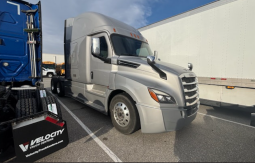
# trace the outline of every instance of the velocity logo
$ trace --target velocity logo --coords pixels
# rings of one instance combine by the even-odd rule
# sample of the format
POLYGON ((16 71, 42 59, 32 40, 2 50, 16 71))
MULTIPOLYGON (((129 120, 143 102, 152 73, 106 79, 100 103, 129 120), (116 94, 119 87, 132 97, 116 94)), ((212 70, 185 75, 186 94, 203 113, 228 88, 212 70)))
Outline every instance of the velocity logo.
POLYGON ((54 140, 54 137, 61 135, 63 133, 64 129, 63 129, 61 130, 60 130, 53 132, 50 134, 44 135, 46 136, 41 136, 33 140, 32 140, 29 142, 24 143, 19 145, 19 146, 23 152, 26 152, 28 149, 30 144, 30 149, 32 149, 44 144, 54 140))
POLYGON ((28 150, 29 142, 25 142, 27 143, 21 144, 19 145, 23 152, 26 152, 28 150))

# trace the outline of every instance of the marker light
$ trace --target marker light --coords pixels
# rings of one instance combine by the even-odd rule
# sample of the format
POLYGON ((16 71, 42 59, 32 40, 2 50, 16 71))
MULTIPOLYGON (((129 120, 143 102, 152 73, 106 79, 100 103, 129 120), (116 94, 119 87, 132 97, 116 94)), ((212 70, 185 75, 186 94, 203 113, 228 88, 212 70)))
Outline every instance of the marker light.
POLYGON ((117 29, 113 28, 113 31, 116 32, 116 30, 117 29))
POLYGON ((227 89, 234 89, 236 87, 232 86, 226 86, 227 89))

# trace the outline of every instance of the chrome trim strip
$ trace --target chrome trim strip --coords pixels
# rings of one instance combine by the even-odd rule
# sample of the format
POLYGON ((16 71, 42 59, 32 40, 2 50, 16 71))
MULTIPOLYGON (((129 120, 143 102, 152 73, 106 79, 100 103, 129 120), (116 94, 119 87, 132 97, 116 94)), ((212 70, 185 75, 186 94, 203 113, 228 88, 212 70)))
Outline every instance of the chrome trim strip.
POLYGON ((196 104, 199 100, 199 98, 198 98, 192 103, 190 103, 186 102, 186 106, 190 106, 196 104))
POLYGON ((191 97, 187 96, 184 97, 187 99, 192 99, 198 96, 198 93, 197 93, 191 97))
POLYGON ((191 90, 184 89, 184 92, 192 92, 197 90, 199 88, 197 87, 191 90))

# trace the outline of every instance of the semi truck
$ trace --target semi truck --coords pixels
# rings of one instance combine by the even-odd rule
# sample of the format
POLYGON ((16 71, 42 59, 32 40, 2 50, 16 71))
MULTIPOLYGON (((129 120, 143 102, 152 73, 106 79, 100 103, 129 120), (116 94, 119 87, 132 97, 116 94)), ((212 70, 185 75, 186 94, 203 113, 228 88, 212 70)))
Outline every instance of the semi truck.
POLYGON ((42 64, 43 77, 44 76, 46 76, 50 78, 55 75, 57 75, 56 70, 56 63, 54 62, 48 61, 44 61, 42 64))
POLYGON ((188 125, 195 119, 199 105, 199 91, 197 85, 197 78, 195 73, 191 71, 191 65, 187 68, 156 60, 157 54, 152 52, 147 41, 138 30, 120 21, 98 13, 90 12, 79 15, 76 17, 65 20, 64 44, 65 70, 65 77, 55 76, 51 79, 51 91, 59 96, 68 96, 105 114, 110 115, 114 127, 123 134, 130 134, 140 129, 144 133, 157 133, 178 130, 188 125))
POLYGON ((199 89, 199 93, 201 104, 211 105, 215 108, 224 107, 246 111, 255 111, 255 73, 253 73, 255 56, 254 54, 255 48, 254 44, 255 40, 255 19, 253 18, 255 5, 255 1, 249 0, 220 0, 209 4, 146 26, 138 29, 148 40, 152 49, 157 50, 161 60, 170 63, 174 63, 183 66, 188 62, 194 64, 194 71, 198 77, 199 89))
POLYGON ((61 76, 64 75, 65 75, 65 63, 63 62, 64 63, 60 63, 56 65, 56 74, 61 76))
POLYGON ((67 124, 62 117, 60 106, 56 98, 50 94, 43 88, 42 79, 42 30, 41 3, 39 0, 38 4, 32 4, 24 1, 16 0, 1 0, 0 3, 0 161, 3 162, 6 155, 10 154, 10 151, 15 151, 16 158, 16 162, 34 161, 54 152, 66 146, 68 142, 67 124))

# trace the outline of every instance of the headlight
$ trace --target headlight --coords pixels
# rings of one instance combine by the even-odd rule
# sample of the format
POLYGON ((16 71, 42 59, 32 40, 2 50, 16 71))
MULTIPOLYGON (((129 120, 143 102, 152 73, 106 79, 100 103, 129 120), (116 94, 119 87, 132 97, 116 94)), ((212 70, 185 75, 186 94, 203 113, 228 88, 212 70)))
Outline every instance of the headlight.
POLYGON ((176 103, 175 99, 171 96, 163 92, 153 89, 148 88, 148 90, 152 98, 156 101, 160 103, 163 103, 176 104, 176 103))

